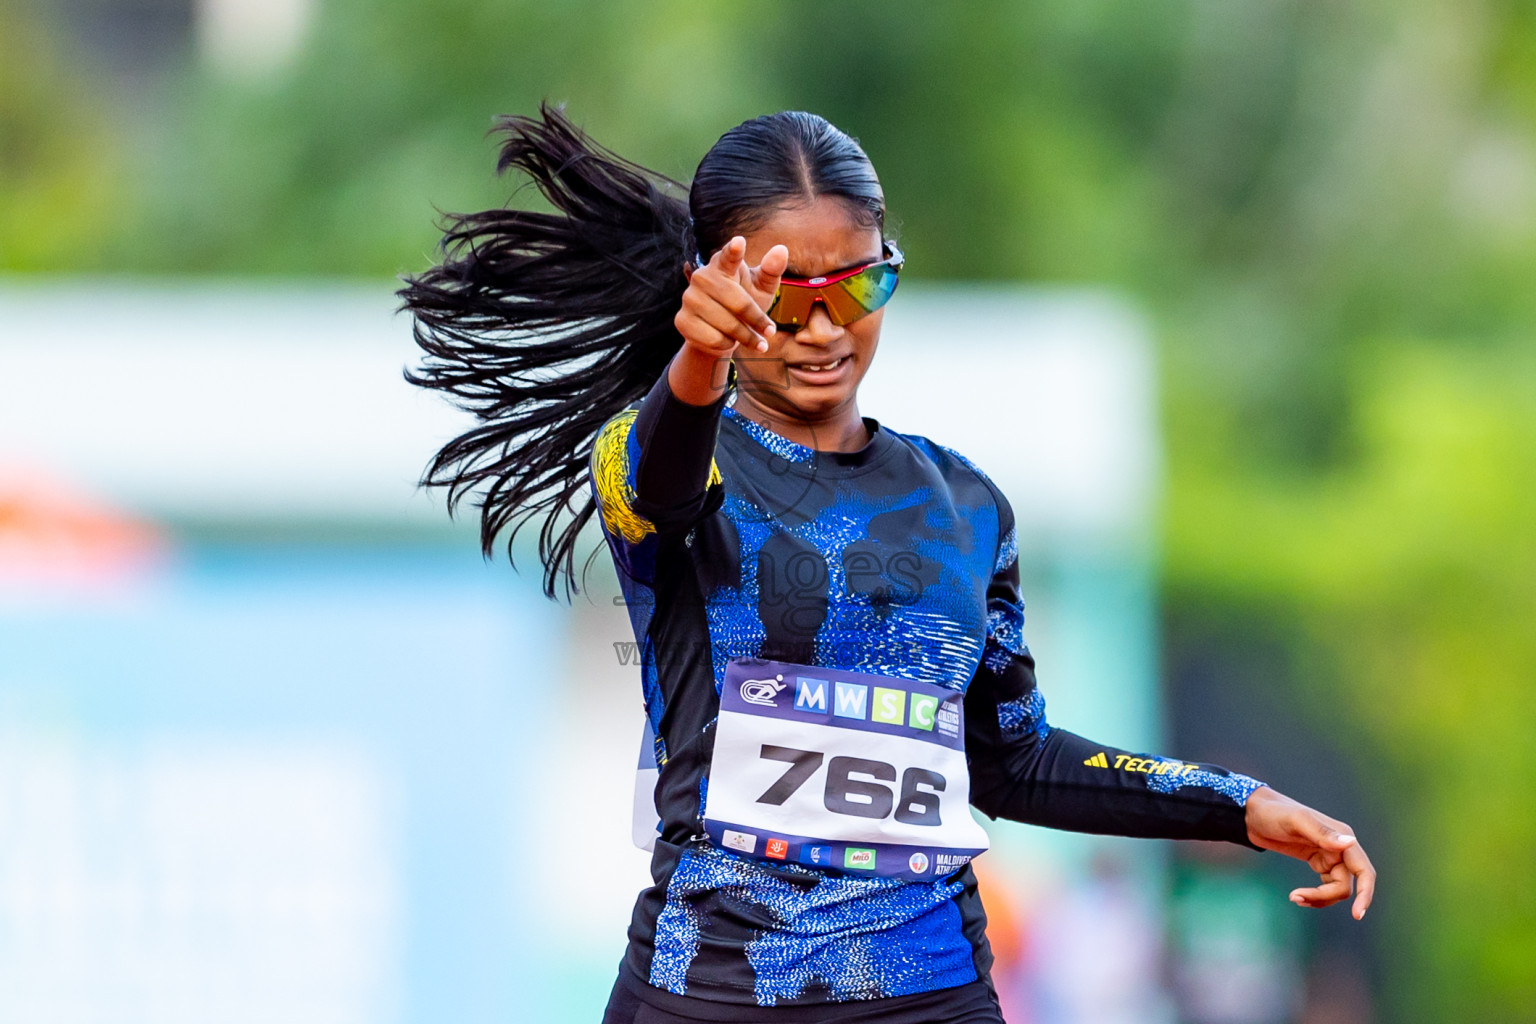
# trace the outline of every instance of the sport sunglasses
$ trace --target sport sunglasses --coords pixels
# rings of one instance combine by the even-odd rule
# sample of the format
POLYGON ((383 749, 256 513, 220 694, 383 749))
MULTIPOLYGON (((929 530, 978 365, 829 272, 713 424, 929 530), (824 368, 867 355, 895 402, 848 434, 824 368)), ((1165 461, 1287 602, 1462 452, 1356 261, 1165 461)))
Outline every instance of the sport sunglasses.
MULTIPOLYGON (((904 264, 904 255, 893 242, 883 241, 883 249, 889 254, 885 259, 829 275, 808 278, 784 277, 766 314, 781 328, 794 332, 806 324, 815 305, 821 302, 833 324, 842 326, 877 310, 887 303, 896 289, 899 272, 904 264)), ((705 261, 699 260, 696 265, 703 266, 705 261)))

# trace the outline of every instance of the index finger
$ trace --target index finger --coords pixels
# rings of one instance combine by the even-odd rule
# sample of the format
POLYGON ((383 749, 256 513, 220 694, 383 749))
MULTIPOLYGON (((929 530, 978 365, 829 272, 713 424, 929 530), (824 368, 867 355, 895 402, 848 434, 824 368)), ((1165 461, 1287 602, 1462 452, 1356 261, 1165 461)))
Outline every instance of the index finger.
POLYGON ((736 277, 746 249, 746 239, 742 236, 738 235, 731 238, 727 245, 717 252, 710 262, 720 272, 731 277, 736 277))
POLYGON ((1362 919, 1372 901, 1376 882, 1376 870, 1361 847, 1356 843, 1345 849, 1343 853, 1345 865, 1356 878, 1356 897, 1352 909, 1352 914, 1357 920, 1362 919))

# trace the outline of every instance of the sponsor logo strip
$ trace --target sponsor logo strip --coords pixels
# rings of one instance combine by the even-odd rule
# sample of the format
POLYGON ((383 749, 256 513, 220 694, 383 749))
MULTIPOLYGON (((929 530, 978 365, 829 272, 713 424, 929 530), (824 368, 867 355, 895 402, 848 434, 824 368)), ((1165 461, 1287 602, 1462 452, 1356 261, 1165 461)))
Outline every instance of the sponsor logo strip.
POLYGON ((705 827, 717 845, 737 853, 820 869, 828 869, 847 874, 877 875, 918 880, 937 880, 962 868, 983 850, 948 850, 877 843, 848 843, 819 841, 813 838, 792 836, 769 836, 747 828, 708 821, 705 827))

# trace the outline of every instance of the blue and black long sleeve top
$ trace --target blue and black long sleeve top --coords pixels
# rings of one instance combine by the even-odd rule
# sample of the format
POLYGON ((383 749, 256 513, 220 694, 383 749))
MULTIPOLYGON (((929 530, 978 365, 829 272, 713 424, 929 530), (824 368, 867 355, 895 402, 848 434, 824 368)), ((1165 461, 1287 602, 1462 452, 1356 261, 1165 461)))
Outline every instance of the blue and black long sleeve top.
POLYGON ((654 884, 636 902, 626 967, 658 990, 713 1001, 725 1021, 735 1007, 794 1006, 907 996, 988 980, 991 957, 972 868, 922 881, 872 877, 741 856, 707 842, 701 824, 723 674, 731 658, 761 658, 914 679, 963 691, 971 803, 989 816, 1063 829, 1141 837, 1216 839, 1247 844, 1243 804, 1260 782, 1222 768, 1123 751, 1050 725, 1025 637, 1014 516, 1008 501, 983 471, 949 448, 864 418, 872 440, 857 452, 816 451, 777 434, 728 407, 726 394, 709 406, 690 406, 672 395, 664 374, 647 396, 605 423, 591 453, 591 483, 639 648, 645 709, 656 737, 660 831, 652 866, 654 884))

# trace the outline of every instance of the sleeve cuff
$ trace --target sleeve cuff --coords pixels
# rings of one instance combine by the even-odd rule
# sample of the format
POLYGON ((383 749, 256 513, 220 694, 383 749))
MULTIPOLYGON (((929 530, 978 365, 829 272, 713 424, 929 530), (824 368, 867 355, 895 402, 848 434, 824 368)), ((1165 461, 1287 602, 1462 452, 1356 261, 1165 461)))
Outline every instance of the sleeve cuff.
POLYGON ((663 372, 642 401, 630 434, 639 452, 635 473, 633 507, 661 532, 684 527, 696 519, 708 491, 720 420, 727 394, 724 390, 711 405, 693 406, 674 396, 663 372))

